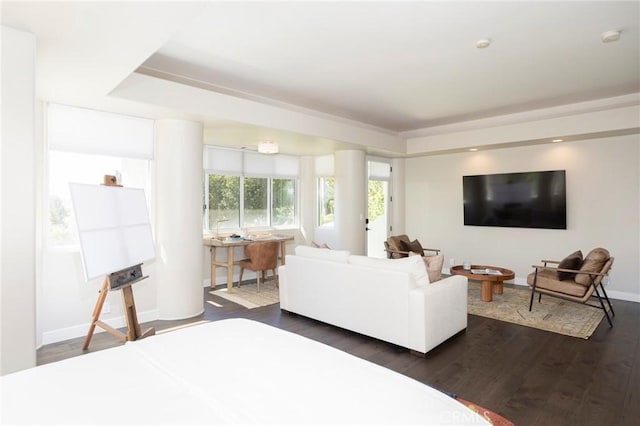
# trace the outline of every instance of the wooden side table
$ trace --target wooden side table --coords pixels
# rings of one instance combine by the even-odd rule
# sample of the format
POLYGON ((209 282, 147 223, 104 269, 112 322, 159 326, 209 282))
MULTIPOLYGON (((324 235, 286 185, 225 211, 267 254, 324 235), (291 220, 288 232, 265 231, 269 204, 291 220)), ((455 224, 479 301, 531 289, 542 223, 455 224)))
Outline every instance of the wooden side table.
POLYGON ((513 271, 501 267, 481 265, 471 265, 471 269, 465 270, 462 265, 457 265, 450 268, 451 274, 461 275, 465 276, 470 280, 481 281, 481 300, 485 302, 492 302, 492 294, 503 294, 503 282, 507 280, 513 279, 515 275, 513 271), (501 274, 479 273, 480 270, 484 271, 489 270, 498 271, 501 274))

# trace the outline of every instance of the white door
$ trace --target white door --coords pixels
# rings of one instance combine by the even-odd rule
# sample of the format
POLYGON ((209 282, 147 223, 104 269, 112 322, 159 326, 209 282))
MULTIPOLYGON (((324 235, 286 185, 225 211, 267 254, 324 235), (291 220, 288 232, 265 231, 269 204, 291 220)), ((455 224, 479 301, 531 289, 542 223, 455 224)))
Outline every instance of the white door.
POLYGON ((386 241, 388 235, 389 223, 390 182, 391 168, 388 162, 368 160, 368 204, 366 226, 367 256, 383 258, 387 256, 384 250, 384 241, 386 241))

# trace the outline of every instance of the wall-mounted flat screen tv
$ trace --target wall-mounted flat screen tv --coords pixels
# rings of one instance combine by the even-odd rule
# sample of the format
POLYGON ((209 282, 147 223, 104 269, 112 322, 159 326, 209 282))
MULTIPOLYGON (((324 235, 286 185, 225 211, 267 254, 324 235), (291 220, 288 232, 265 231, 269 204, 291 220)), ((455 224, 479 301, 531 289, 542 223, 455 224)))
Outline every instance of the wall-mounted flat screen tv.
POLYGON ((566 179, 564 170, 463 176, 464 220, 464 225, 558 229, 566 229, 566 179))

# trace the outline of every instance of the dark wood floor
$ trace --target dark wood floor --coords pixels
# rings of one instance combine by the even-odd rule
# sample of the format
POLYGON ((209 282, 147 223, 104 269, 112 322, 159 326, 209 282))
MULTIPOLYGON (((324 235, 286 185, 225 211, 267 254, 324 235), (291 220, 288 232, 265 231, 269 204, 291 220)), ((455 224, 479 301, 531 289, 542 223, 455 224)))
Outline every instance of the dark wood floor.
MULTIPOLYGON (((212 321, 234 317, 248 318, 278 327, 329 345, 393 370, 436 388, 450 392, 493 410, 520 425, 637 425, 640 418, 640 303, 613 301, 616 315, 612 329, 603 321, 588 341, 476 316, 469 315, 467 331, 420 358, 398 347, 303 317, 281 312, 278 304, 250 310, 210 294, 205 290, 206 307, 203 315, 184 321, 155 321, 142 326, 154 326, 159 331, 200 320, 212 321)), ((42 347, 37 354, 38 365, 80 355, 83 337, 42 347)), ((98 333, 92 340, 90 352, 121 344, 106 333, 98 333)))

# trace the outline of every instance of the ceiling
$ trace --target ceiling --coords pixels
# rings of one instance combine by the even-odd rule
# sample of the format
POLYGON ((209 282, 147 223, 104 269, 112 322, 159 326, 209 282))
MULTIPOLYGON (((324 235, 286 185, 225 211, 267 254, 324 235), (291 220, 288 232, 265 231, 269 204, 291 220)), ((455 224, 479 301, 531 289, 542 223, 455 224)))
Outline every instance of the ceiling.
MULTIPOLYGON (((107 95, 133 72, 155 76, 270 105, 302 109, 363 123, 387 132, 400 134, 437 126, 636 93, 640 92, 640 2, 481 2, 45 2, 2 2, 2 24, 36 33, 38 50, 37 88, 40 98, 68 103, 123 108, 122 102, 107 95), (622 32, 618 42, 603 43, 600 35, 609 29, 622 32), (490 38, 491 46, 478 50, 476 41, 490 38)), ((211 116, 201 118, 211 127, 231 125, 211 116)))

